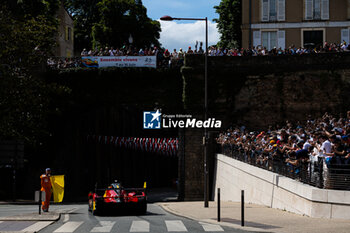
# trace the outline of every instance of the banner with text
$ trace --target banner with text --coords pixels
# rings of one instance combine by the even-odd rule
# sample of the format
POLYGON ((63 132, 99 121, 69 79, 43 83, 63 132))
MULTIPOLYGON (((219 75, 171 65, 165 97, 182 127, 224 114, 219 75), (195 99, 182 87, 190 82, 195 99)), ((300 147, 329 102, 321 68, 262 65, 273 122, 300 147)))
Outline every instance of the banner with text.
POLYGON ((88 57, 82 57, 82 64, 87 67, 147 67, 156 68, 156 56, 103 56, 92 56, 88 57))

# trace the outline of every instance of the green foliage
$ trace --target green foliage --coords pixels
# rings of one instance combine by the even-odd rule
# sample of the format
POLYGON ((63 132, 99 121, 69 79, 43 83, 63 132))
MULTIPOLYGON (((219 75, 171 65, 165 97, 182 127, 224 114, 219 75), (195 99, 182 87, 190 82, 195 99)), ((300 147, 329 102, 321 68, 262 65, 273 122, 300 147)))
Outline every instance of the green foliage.
POLYGON ((42 143, 43 138, 49 135, 49 132, 47 128, 48 116, 53 114, 57 114, 59 110, 55 107, 52 107, 52 95, 58 95, 61 97, 70 93, 70 90, 61 86, 54 84, 49 84, 40 79, 28 76, 22 77, 5 76, 0 79, 0 83, 1 87, 7 87, 0 89, 0 140, 5 140, 10 139, 21 140, 31 145, 36 146, 42 143))
POLYGON ((15 1, 6 1, 0 8, 0 104, 0 140, 8 139, 15 140, 22 140, 31 145, 39 145, 42 138, 49 134, 46 126, 48 117, 52 112, 51 108, 52 104, 51 100, 51 96, 69 92, 60 86, 47 83, 37 75, 43 71, 48 56, 52 55, 53 50, 56 46, 55 42, 58 29, 57 21, 52 13, 57 11, 57 1, 30 1, 23 0, 18 3, 15 1))
POLYGON ((57 33, 57 20, 51 16, 51 10, 43 10, 41 15, 36 8, 33 14, 30 14, 30 10, 22 2, 17 8, 13 8, 13 6, 4 4, 0 8, 0 35, 0 65, 8 68, 10 75, 16 75, 25 76, 30 74, 30 71, 36 68, 46 61, 46 58, 51 55, 55 46, 55 36, 57 33), (22 13, 26 13, 23 16, 22 13))
POLYGON ((69 0, 65 2, 69 11, 73 16, 75 20, 75 34, 76 50, 80 51, 84 48, 99 47, 103 45, 109 46, 120 47, 129 43, 128 39, 131 34, 133 38, 133 46, 140 47, 149 46, 152 44, 159 46, 158 40, 160 35, 160 23, 147 17, 147 9, 143 6, 141 1, 138 2, 133 0, 90 0, 86 1, 78 0, 69 0))
POLYGON ((219 47, 226 47, 230 48, 235 47, 241 47, 241 39, 242 37, 241 32, 242 14, 241 9, 242 4, 242 0, 221 0, 219 6, 215 6, 216 11, 219 15, 219 19, 213 20, 218 23, 218 29, 221 34, 220 42, 218 44, 219 47))
POLYGON ((93 40, 92 29, 95 23, 99 22, 98 13, 96 6, 100 0, 65 0, 65 6, 69 13, 73 16, 74 20, 74 44, 75 50, 80 52, 84 48, 90 48, 93 40))
POLYGON ((40 15, 44 15, 52 20, 54 20, 56 12, 59 6, 60 2, 61 1, 53 0, 3 0, 1 5, 6 7, 9 12, 11 12, 11 15, 17 19, 24 19, 25 16, 29 15, 33 17, 39 16, 40 15))

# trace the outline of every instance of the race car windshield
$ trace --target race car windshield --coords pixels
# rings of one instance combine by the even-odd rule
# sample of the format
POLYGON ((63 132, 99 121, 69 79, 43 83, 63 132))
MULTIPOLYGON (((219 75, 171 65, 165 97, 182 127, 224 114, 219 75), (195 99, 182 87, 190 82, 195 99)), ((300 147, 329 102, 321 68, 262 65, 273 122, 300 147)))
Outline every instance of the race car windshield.
POLYGON ((114 189, 119 189, 121 187, 120 183, 113 183, 112 186, 114 189))

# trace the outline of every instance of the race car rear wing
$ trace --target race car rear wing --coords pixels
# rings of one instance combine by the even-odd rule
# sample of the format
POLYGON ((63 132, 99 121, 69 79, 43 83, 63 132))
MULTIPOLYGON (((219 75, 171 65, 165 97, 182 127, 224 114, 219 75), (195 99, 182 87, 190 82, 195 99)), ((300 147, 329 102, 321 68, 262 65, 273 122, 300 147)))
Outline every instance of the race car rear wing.
MULTIPOLYGON (((144 188, 124 188, 119 190, 124 190, 124 191, 129 193, 132 192, 142 192, 146 193, 146 189, 144 188)), ((119 189, 111 188, 106 188, 102 189, 95 189, 95 193, 98 195, 102 195, 108 190, 112 190, 116 191, 119 189)))

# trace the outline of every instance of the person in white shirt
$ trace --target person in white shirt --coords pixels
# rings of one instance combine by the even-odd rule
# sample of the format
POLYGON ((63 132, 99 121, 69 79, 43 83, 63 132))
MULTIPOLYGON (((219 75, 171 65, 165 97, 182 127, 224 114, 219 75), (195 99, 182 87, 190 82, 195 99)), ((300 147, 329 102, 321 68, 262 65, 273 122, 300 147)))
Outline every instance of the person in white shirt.
POLYGON ((303 148, 301 149, 305 149, 308 150, 308 149, 311 145, 308 140, 303 144, 303 148))
POLYGON ((176 50, 175 48, 171 55, 172 57, 172 59, 178 59, 178 54, 176 50))
POLYGON ((81 56, 87 56, 88 55, 88 51, 86 49, 85 47, 81 53, 81 56))
POLYGON ((111 56, 115 56, 113 47, 111 47, 111 49, 109 51, 109 55, 111 56))
POLYGON ((324 135, 320 137, 320 141, 322 142, 321 151, 323 152, 324 156, 331 156, 332 150, 332 145, 330 141, 328 140, 327 136, 324 136, 324 135))

